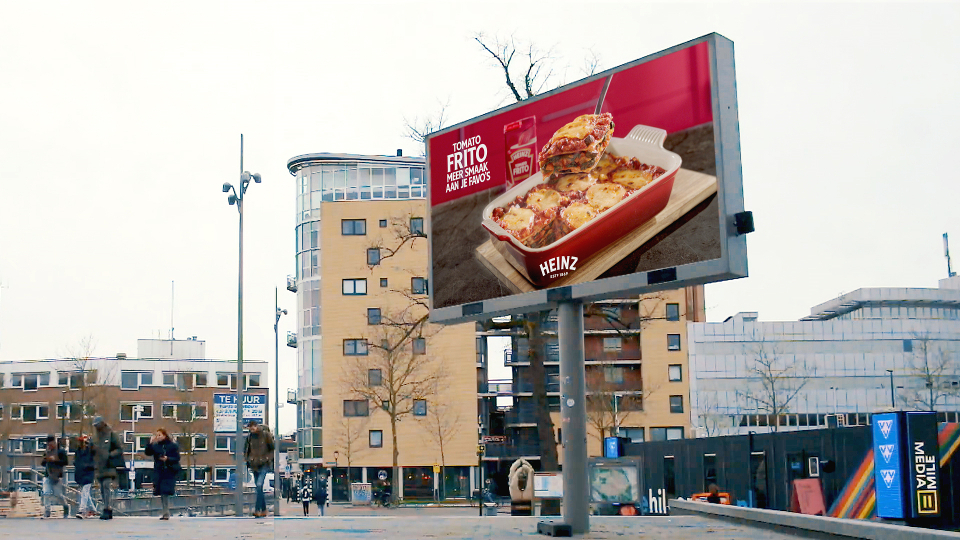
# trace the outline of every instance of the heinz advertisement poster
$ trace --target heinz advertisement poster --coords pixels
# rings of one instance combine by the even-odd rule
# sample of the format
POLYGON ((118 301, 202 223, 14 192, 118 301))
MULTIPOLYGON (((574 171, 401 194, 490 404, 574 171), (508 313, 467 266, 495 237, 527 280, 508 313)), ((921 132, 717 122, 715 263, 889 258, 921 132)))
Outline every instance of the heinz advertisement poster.
POLYGON ((665 54, 638 61, 522 103, 431 135, 427 141, 434 309, 721 258, 720 211, 717 200, 717 166, 720 153, 716 152, 711 42, 701 40, 665 54))

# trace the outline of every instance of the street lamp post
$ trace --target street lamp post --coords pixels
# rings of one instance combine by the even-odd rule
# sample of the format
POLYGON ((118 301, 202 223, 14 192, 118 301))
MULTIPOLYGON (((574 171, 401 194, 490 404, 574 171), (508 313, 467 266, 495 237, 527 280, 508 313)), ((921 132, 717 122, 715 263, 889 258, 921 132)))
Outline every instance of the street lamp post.
MULTIPOLYGON (((62 390, 61 409, 61 440, 65 439, 65 421, 67 414, 67 409, 65 405, 66 390, 62 390)), ((60 446, 58 442, 58 447, 60 446)))
POLYGON ((274 485, 275 508, 274 510, 275 516, 280 516, 280 507, 278 489, 280 484, 279 453, 279 440, 280 436, 279 427, 279 370, 278 325, 281 315, 287 315, 287 310, 278 308, 278 288, 275 288, 275 323, 274 327, 275 335, 275 402, 274 425, 275 446, 274 455, 275 474, 274 485))
POLYGON ((133 440, 131 454, 129 474, 130 476, 131 486, 135 486, 135 459, 137 443, 136 429, 136 425, 139 415, 143 409, 142 405, 137 404, 132 407, 132 434, 133 440))
POLYGON ((885 370, 889 373, 890 379, 891 403, 894 410, 896 407, 895 389, 894 382, 894 370, 890 369, 885 370))
POLYGON ((236 517, 243 515, 243 485, 246 478, 244 467, 244 458, 241 445, 243 434, 243 392, 245 384, 243 369, 243 223, 243 202, 245 193, 251 181, 261 183, 261 176, 243 170, 243 137, 241 133, 240 167, 241 171, 240 182, 236 187, 229 183, 224 183, 222 189, 224 193, 230 193, 228 200, 228 205, 236 205, 239 216, 238 283, 238 338, 236 396, 236 424, 235 437, 236 463, 235 467, 237 483, 235 509, 236 517))

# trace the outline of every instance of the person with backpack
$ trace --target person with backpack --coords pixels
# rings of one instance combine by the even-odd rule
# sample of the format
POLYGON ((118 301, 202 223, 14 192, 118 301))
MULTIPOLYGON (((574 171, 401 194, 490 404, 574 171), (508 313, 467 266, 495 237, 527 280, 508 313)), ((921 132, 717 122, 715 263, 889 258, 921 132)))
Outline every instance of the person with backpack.
POLYGON ((102 417, 96 416, 93 423, 95 429, 94 440, 92 446, 96 475, 96 479, 99 483, 104 508, 100 516, 101 521, 113 519, 113 512, 111 501, 113 483, 118 477, 117 469, 125 467, 122 452, 122 448, 119 438, 102 417))
POLYGON ((306 477, 301 475, 300 480, 301 484, 299 490, 300 499, 302 503, 304 516, 309 516, 309 508, 310 502, 313 498, 312 482, 306 477))
POLYGON ((264 491, 264 484, 267 473, 273 471, 273 458, 275 442, 269 428, 259 423, 255 420, 248 422, 249 434, 246 439, 244 452, 247 466, 254 476, 256 492, 256 497, 254 517, 266 517, 267 513, 264 491))
POLYGON ((163 513, 160 520, 170 520, 169 503, 169 497, 175 494, 176 482, 181 471, 179 448, 176 442, 172 441, 167 431, 163 428, 158 428, 156 432, 151 438, 145 450, 145 455, 154 457, 154 468, 153 487, 154 495, 160 496, 163 513))
POLYGON ((79 438, 74 460, 75 480, 81 488, 79 506, 78 511, 75 517, 79 519, 92 517, 96 514, 96 510, 91 493, 94 480, 95 465, 88 435, 84 435, 79 438))
POLYGON ((328 499, 327 480, 325 476, 321 473, 319 477, 319 484, 316 496, 316 500, 319 506, 319 511, 318 516, 324 516, 325 508, 328 499))

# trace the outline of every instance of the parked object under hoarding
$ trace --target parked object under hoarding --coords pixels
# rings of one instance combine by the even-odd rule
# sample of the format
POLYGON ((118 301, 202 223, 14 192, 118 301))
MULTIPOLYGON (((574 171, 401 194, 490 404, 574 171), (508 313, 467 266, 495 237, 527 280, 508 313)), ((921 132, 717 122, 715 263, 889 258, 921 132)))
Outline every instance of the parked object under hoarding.
POLYGON ((713 33, 427 136, 427 144, 432 321, 449 323, 553 307, 558 300, 586 301, 747 276, 745 230, 734 225, 744 221, 739 139, 732 42, 713 33))

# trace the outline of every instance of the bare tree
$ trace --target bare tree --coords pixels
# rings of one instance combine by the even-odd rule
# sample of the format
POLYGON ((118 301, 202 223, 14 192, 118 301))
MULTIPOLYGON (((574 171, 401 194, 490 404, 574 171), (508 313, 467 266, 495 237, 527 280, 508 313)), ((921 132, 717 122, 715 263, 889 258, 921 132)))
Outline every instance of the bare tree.
POLYGON ((797 396, 809 381, 808 372, 802 364, 785 362, 776 344, 766 341, 761 334, 756 340, 752 351, 753 365, 748 368, 751 374, 747 389, 737 391, 738 398, 754 405, 758 411, 773 416, 771 424, 773 431, 777 431, 780 424, 780 416, 789 411, 797 396))
POLYGON ((729 416, 721 413, 720 403, 714 392, 708 395, 702 391, 697 397, 698 401, 696 408, 698 411, 697 424, 696 428, 702 429, 705 437, 713 437, 720 436, 724 428, 729 416))
POLYGON ((553 56, 553 48, 543 49, 531 42, 518 41, 515 37, 488 36, 481 32, 475 35, 474 39, 493 59, 502 71, 506 85, 513 97, 518 102, 530 98, 542 92, 554 77, 553 56))
MULTIPOLYGON (((331 442, 334 448, 347 459, 348 472, 352 466, 352 461, 367 449, 361 442, 364 431, 368 423, 369 417, 360 417, 342 416, 338 429, 331 442)), ((348 488, 351 481, 348 474, 347 482, 348 488)))
POLYGON ((911 341, 912 353, 905 366, 909 383, 900 393, 899 398, 906 406, 917 410, 934 411, 951 397, 957 396, 958 388, 953 384, 960 379, 960 368, 953 353, 944 349, 940 343, 925 334, 917 334, 911 341))
MULTIPOLYGON (((398 312, 381 316, 380 324, 376 325, 368 337, 352 345, 361 348, 352 350, 351 360, 345 361, 342 382, 347 394, 373 404, 374 412, 382 411, 389 416, 391 432, 393 479, 399 479, 399 450, 397 434, 397 423, 412 414, 419 401, 429 399, 432 395, 439 372, 436 361, 426 353, 427 340, 440 331, 427 325, 427 312, 423 300, 406 295, 410 303, 398 312)), ((392 495, 395 499, 398 494, 395 490, 392 495)))
MULTIPOLYGON (((9 445, 8 441, 14 430, 13 420, 11 418, 11 406, 13 403, 13 390, 4 389, 2 384, 0 384, 0 491, 11 480, 8 476, 4 477, 4 472, 10 470, 11 466, 9 454, 8 455, 9 445)), ((0 380, 4 377, 0 374, 0 380)), ((5 381, 0 381, 0 383, 5 383, 5 381)))
POLYGON ((403 136, 418 143, 421 149, 421 157, 426 157, 426 139, 428 135, 442 129, 447 121, 447 111, 450 102, 449 99, 445 102, 441 102, 436 113, 423 117, 415 117, 411 120, 404 116, 404 132, 403 136))
POLYGON ((77 428, 77 436, 92 431, 92 419, 99 414, 113 420, 112 413, 117 408, 110 395, 111 387, 115 382, 119 371, 116 360, 94 357, 96 344, 92 336, 86 336, 67 349, 67 353, 64 357, 69 365, 69 370, 57 373, 61 383, 65 383, 68 389, 66 397, 70 402, 70 408, 63 413, 68 414, 71 422, 79 421, 77 428))
POLYGON ((208 404, 198 401, 198 393, 195 389, 195 373, 177 373, 175 383, 178 400, 175 419, 178 425, 178 431, 177 442, 181 453, 186 459, 187 482, 193 484, 193 478, 195 443, 196 436, 204 433, 203 429, 199 429, 198 420, 209 416, 208 404))
MULTIPOLYGON (((405 250, 413 250, 419 242, 426 242, 426 237, 423 227, 423 216, 416 216, 413 210, 392 216, 388 219, 389 227, 389 235, 386 239, 378 235, 370 245, 368 249, 376 249, 378 253, 375 263, 368 259, 368 267, 371 271, 385 261, 397 256, 405 250), (414 226, 414 219, 419 219, 419 227, 414 226)), ((418 298, 410 298, 412 302, 425 308, 428 306, 418 298)), ((402 291, 392 290, 391 292, 406 294, 402 291)))
POLYGON ((441 499, 445 499, 446 486, 445 465, 445 445, 459 433, 461 420, 459 412, 456 408, 450 405, 456 398, 445 394, 444 389, 449 381, 449 378, 441 365, 434 383, 434 388, 427 402, 429 406, 426 416, 419 417, 419 423, 426 433, 429 439, 437 445, 439 455, 441 486, 440 491, 441 499))

